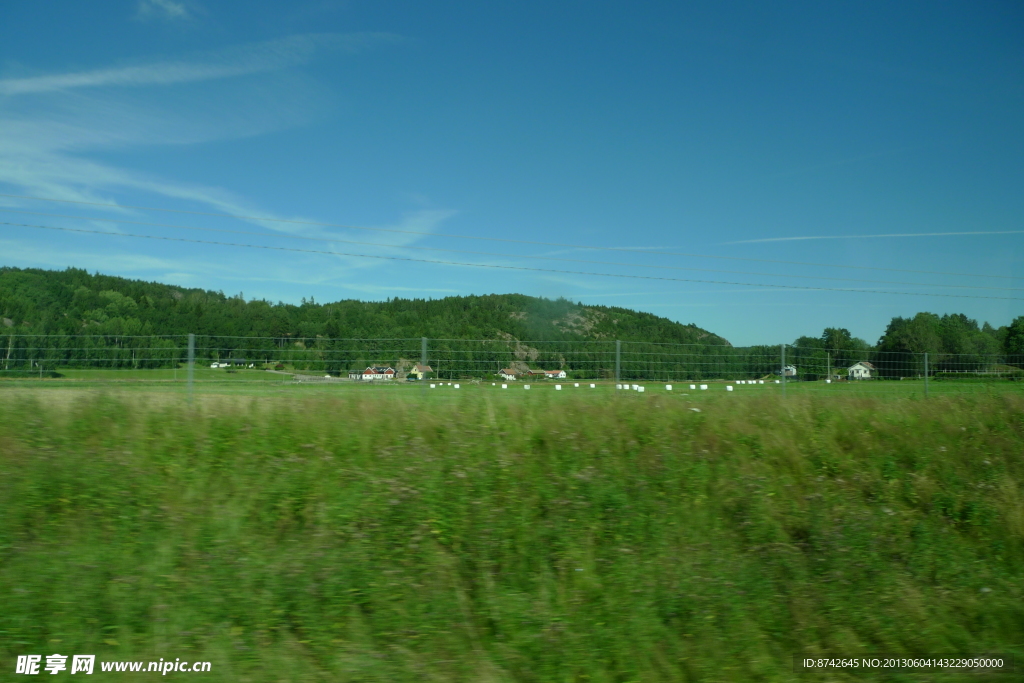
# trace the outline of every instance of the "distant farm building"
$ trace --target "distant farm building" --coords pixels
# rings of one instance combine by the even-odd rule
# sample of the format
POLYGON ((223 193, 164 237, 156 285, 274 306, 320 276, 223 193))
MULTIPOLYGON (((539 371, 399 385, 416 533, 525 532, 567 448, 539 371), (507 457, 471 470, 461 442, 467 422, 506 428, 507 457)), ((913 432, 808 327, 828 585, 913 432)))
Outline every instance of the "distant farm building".
POLYGON ((542 373, 549 379, 563 379, 567 376, 565 370, 543 370, 542 373))
POLYGON ((509 380, 514 380, 518 379, 518 372, 515 370, 506 368, 501 370, 498 374, 504 379, 509 380))
POLYGON ((848 379, 870 379, 876 371, 875 365, 867 361, 861 361, 856 363, 848 368, 848 379))
POLYGON ((433 372, 431 366, 427 365, 416 364, 408 373, 408 377, 412 377, 418 380, 426 379, 428 374, 433 372))
POLYGON ((397 372, 391 367, 372 366, 367 368, 359 375, 360 379, 368 381, 375 380, 393 380, 397 372))

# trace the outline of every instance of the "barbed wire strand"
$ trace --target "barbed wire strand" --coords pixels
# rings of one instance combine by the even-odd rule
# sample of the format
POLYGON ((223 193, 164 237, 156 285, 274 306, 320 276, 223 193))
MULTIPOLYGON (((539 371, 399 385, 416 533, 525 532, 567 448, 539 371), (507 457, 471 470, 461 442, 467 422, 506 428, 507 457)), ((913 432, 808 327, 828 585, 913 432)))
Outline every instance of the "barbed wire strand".
POLYGON ((161 236, 142 235, 131 233, 114 233, 102 231, 0 221, 0 225, 119 237, 127 237, 177 242, 327 255, 358 258, 494 269, 619 278, 658 281, 724 285, 806 291, 823 291, 933 297, 1024 301, 1021 297, 1002 297, 960 294, 943 294, 927 292, 904 292, 887 290, 821 287, 697 279, 660 277, 643 275, 606 273, 492 264, 485 264, 391 256, 362 254, 275 246, 246 244, 161 236))
MULTIPOLYGON (((876 280, 782 273, 772 273, 647 264, 612 262, 556 257, 461 250, 415 245, 400 245, 333 238, 322 238, 273 233, 235 230, 116 219, 101 219, 105 222, 208 232, 277 238, 389 248, 518 259, 531 259, 557 262, 695 272, 701 272, 812 280, 820 280, 874 284, 1002 291, 1024 291, 1024 288, 876 280)), ((15 210, 6 210, 14 213, 83 220, 98 220, 83 216, 15 210)))
MULTIPOLYGON (((363 226, 349 224, 243 215, 239 214, 129 205, 0 193, 0 197, 101 207, 109 209, 152 211, 244 220, 303 225, 412 235, 510 243, 563 248, 677 256, 821 267, 954 276, 993 278, 1017 280, 1021 277, 989 274, 977 274, 890 268, 842 264, 834 264, 742 257, 711 255, 661 250, 572 244, 467 235, 363 226)), ((111 219, 92 218, 91 220, 107 220, 111 219)), ((8 207, 0 207, 4 211, 8 207)))

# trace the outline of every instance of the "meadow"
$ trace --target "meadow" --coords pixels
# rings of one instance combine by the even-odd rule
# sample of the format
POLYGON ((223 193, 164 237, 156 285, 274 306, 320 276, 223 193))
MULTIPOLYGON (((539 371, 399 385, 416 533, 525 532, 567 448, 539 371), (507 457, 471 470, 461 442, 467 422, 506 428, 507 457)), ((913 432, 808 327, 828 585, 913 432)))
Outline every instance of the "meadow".
MULTIPOLYGON (((526 380, 507 382, 508 390, 499 389, 504 380, 457 377, 429 380, 425 383, 400 381, 364 382, 336 378, 323 383, 323 375, 310 371, 296 371, 288 365, 286 372, 270 372, 259 369, 213 369, 198 363, 193 370, 193 392, 202 395, 232 395, 311 394, 344 397, 354 392, 361 396, 378 394, 382 391, 423 400, 448 400, 453 383, 460 383, 460 391, 487 391, 519 395, 529 383, 533 392, 552 392, 557 384, 568 395, 606 398, 615 392, 615 381, 606 379, 526 380), (296 382, 296 377, 310 381, 296 382), (429 384, 437 384, 432 392, 429 384)), ((927 396, 1024 394, 1024 381, 1002 378, 964 378, 934 377, 926 384, 923 379, 852 381, 787 381, 785 395, 799 396, 809 394, 831 397, 854 397, 919 398, 927 396)), ((186 367, 142 369, 57 368, 60 378, 6 377, 0 371, 0 389, 116 389, 121 391, 166 392, 181 394, 188 391, 186 367)), ((690 396, 689 400, 705 400, 723 393, 729 385, 733 396, 778 396, 784 389, 769 377, 761 384, 739 384, 722 379, 622 380, 644 386, 646 395, 665 394, 669 385, 673 396, 690 396), (694 383, 707 385, 707 391, 688 389, 694 383)))
MULTIPOLYGON (((930 397, 791 390, 785 401, 768 385, 694 393, 650 385, 645 393, 581 389, 498 390, 488 384, 430 390, 421 386, 281 385, 274 391, 249 381, 198 384, 191 405, 180 384, 6 380, 0 384, 0 583, 0 666, 11 668, 18 654, 91 653, 108 660, 188 659, 212 662, 209 681, 601 681, 983 680, 972 674, 794 673, 793 655, 1005 653, 1024 663, 1024 397, 1016 390, 930 397)), ((140 676, 98 673, 98 680, 140 676)), ((1000 674, 992 680, 1021 680, 1019 674, 1000 674)))

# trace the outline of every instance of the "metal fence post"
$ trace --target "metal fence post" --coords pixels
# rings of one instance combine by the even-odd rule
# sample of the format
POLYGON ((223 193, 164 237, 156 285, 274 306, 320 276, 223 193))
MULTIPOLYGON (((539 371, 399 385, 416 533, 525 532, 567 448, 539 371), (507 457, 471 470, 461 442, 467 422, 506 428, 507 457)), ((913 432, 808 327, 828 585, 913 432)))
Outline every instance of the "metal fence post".
POLYGON ((193 399, 193 383, 194 371, 195 349, 195 335, 192 333, 188 333, 188 353, 187 374, 188 396, 188 400, 191 405, 193 399))
POLYGON ((928 354, 926 351, 924 354, 924 395, 927 399, 929 395, 929 369, 928 354))
POLYGON ((786 352, 785 354, 786 345, 781 343, 780 347, 781 361, 780 370, 781 380, 782 396, 786 397, 786 352))
POLYGON ((617 390, 620 386, 621 382, 621 341, 616 339, 615 371, 615 377, 617 386, 617 390))
POLYGON ((421 393, 425 392, 426 387, 425 374, 424 368, 427 366, 427 349, 428 341, 426 336, 421 337, 421 365, 419 375, 419 379, 422 385, 421 393))

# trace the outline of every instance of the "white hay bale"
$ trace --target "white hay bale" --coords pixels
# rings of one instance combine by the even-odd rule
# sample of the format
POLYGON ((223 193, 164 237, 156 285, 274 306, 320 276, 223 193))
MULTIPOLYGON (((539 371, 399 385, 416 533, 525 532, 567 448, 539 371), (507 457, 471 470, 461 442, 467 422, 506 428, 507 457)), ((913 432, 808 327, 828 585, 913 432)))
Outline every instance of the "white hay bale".
POLYGON ((531 388, 529 384, 525 385, 524 384, 524 389, 527 390, 529 390, 531 388))
POLYGON ((698 387, 694 384, 690 384, 689 386, 690 390, 696 390, 697 388, 698 387))
POLYGON ((733 391, 733 386, 726 386, 726 391, 730 391, 729 392, 733 391))
POLYGON ((459 389, 460 387, 461 386, 457 383, 453 385, 455 389, 459 389))
POLYGON ((436 384, 432 384, 434 383, 430 384, 430 387, 431 389, 436 388, 436 384))
POLYGON ((574 383, 574 387, 578 388, 580 386, 579 383, 574 383))
POLYGON ((666 388, 667 391, 672 391, 672 386, 671 384, 667 384, 665 388, 666 388))
POLYGON ((592 383, 590 384, 590 388, 596 388, 596 385, 592 383))
POLYGON ((555 390, 560 391, 562 387, 560 386, 562 385, 555 385, 555 390))
POLYGON ((506 384, 502 384, 501 387, 501 389, 507 389, 508 387, 508 385, 506 384))
POLYGON ((708 385, 704 384, 701 384, 700 386, 700 390, 706 390, 708 389, 708 385))
POLYGON ((645 391, 645 387, 641 386, 637 386, 637 391, 642 393, 643 392, 645 391))

